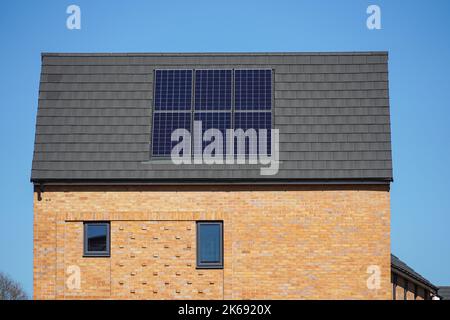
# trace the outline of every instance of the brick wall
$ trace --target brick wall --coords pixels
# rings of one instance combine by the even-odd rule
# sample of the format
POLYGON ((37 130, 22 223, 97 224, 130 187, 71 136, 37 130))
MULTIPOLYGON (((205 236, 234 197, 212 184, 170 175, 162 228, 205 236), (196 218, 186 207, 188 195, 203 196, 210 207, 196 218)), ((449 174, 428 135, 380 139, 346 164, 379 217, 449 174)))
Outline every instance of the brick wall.
POLYGON ((390 221, 389 192, 386 186, 328 186, 191 186, 67 187, 47 186, 40 202, 35 191, 34 212, 34 298, 39 299, 117 298, 124 299, 165 299, 169 298, 208 299, 390 299, 392 294, 390 279, 390 221), (224 220, 224 268, 217 270, 196 269, 195 255, 196 237, 195 223, 199 220, 224 220), (83 221, 106 220, 111 221, 111 257, 83 258, 83 221), (381 288, 369 289, 366 283, 369 276, 366 269, 370 265, 378 265, 381 271, 381 288), (66 283, 71 265, 80 269, 81 289, 69 288, 66 283))

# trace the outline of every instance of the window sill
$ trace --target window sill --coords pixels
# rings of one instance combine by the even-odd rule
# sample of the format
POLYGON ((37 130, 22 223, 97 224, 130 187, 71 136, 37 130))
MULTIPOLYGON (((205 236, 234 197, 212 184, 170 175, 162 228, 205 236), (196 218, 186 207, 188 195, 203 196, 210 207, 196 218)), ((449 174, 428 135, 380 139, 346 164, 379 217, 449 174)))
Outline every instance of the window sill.
POLYGON ((109 254, 83 254, 82 258, 109 258, 112 256, 109 254))
POLYGON ((219 265, 221 266, 196 266, 196 269, 202 270, 207 269, 224 269, 223 265, 219 265))

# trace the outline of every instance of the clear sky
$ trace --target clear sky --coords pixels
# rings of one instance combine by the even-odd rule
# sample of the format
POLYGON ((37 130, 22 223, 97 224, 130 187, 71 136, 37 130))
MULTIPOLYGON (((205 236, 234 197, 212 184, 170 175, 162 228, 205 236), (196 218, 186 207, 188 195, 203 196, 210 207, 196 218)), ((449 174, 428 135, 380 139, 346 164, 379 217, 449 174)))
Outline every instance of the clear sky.
POLYGON ((450 153, 449 149, 450 127, 450 1, 356 1, 316 0, 270 1, 258 0, 194 1, 132 1, 91 0, 27 1, 15 0, 2 3, 0 7, 1 66, 0 79, 1 122, 0 131, 1 150, 0 165, 0 269, 22 283, 31 296, 32 290, 32 235, 33 219, 32 186, 29 182, 33 148, 38 92, 41 52, 122 52, 289 51, 360 51, 389 50, 389 70, 394 176, 391 192, 392 224, 392 251, 416 270, 437 285, 450 285, 450 153), (66 25, 66 9, 71 3, 81 7, 81 30, 67 30, 66 25), (381 7, 381 30, 368 30, 366 26, 366 9, 371 3, 381 7))

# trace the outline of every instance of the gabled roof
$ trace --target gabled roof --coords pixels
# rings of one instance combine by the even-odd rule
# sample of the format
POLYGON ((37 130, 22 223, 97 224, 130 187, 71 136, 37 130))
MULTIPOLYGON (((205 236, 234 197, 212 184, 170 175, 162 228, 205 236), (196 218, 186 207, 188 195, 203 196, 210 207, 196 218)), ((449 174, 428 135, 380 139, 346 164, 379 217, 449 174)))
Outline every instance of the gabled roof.
POLYGON ((291 183, 306 182, 374 182, 389 183, 392 179, 390 120, 388 86, 387 52, 345 52, 341 53, 86 53, 43 53, 31 181, 36 182, 106 182, 110 181, 165 182, 270 182, 291 183), (260 165, 217 165, 213 166, 191 165, 176 166, 169 161, 151 159, 150 154, 153 96, 153 71, 158 68, 272 68, 274 73, 274 86, 273 127, 280 129, 280 170, 275 176, 260 176, 260 165))
POLYGON ((437 292, 438 288, 435 286, 429 281, 418 273, 404 262, 397 257, 395 255, 391 254, 391 267, 402 273, 407 275, 426 286, 437 292))

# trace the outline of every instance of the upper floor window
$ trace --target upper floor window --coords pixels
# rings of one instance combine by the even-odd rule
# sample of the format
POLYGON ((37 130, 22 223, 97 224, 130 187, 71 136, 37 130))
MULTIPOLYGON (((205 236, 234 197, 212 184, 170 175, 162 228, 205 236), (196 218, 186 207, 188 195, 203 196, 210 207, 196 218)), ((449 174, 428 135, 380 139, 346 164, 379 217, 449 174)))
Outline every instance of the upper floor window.
POLYGON ((223 222, 211 222, 197 222, 197 268, 223 268, 223 222))
POLYGON ((110 256, 110 222, 84 222, 84 256, 110 256))

